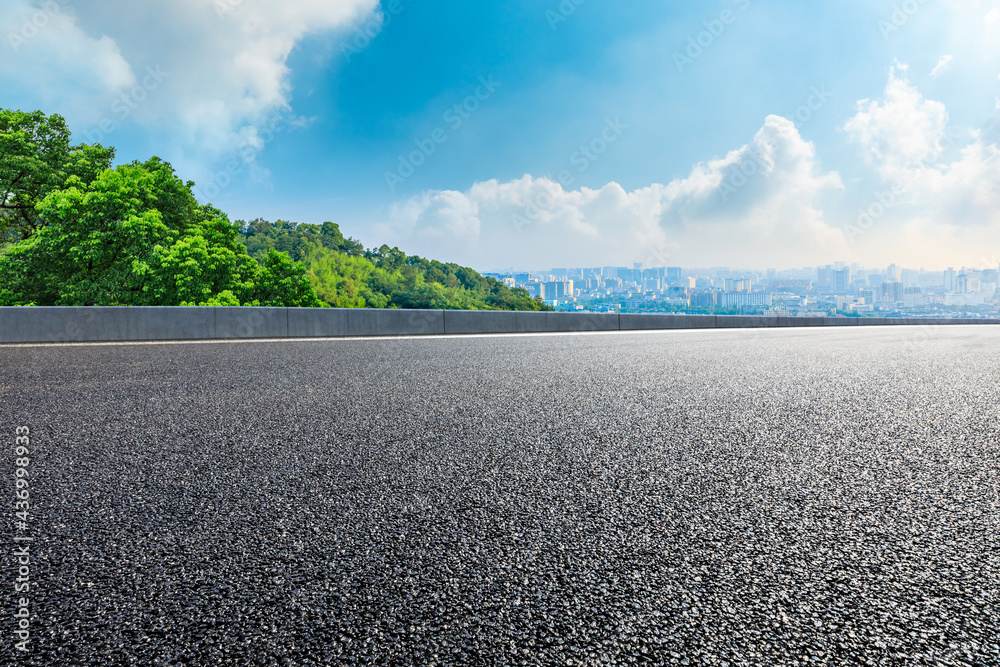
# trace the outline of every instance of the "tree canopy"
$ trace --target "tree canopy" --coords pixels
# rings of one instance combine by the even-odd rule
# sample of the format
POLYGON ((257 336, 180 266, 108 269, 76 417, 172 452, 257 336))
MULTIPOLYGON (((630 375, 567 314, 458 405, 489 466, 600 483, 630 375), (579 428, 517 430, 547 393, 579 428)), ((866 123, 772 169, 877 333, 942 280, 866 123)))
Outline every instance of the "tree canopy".
POLYGON ((58 115, 47 116, 39 111, 30 113, 0 109, 0 240, 13 241, 25 238, 37 230, 41 223, 36 207, 48 194, 66 187, 72 177, 83 185, 88 185, 111 166, 115 153, 114 149, 96 145, 70 145, 70 133, 64 119, 58 115))
POLYGON ((335 222, 318 225, 266 220, 231 223, 226 214, 209 204, 199 204, 193 193, 194 182, 180 180, 169 163, 158 158, 112 167, 115 150, 98 145, 73 145, 67 125, 61 116, 0 110, 0 305, 233 305, 545 310, 546 306, 523 290, 513 290, 468 268, 412 256, 386 245, 367 251, 359 241, 345 237, 335 222))
POLYGON ((276 249, 288 253, 292 259, 302 262, 319 298, 332 306, 346 307, 506 310, 551 310, 522 289, 511 289, 495 279, 483 276, 471 268, 407 255, 398 248, 385 245, 365 251, 361 242, 344 237, 337 224, 328 221, 321 225, 299 224, 281 220, 273 222, 257 219, 250 222, 237 221, 250 255, 260 258, 276 249))
POLYGON ((259 263, 248 255, 237 230, 220 210, 198 204, 191 191, 192 184, 179 181, 170 165, 154 157, 144 163, 134 163, 104 170, 89 183, 74 175, 67 178, 62 189, 53 190, 34 206, 38 224, 0 255, 0 305, 205 305, 209 304, 322 306, 301 266, 283 254, 271 252, 259 263))

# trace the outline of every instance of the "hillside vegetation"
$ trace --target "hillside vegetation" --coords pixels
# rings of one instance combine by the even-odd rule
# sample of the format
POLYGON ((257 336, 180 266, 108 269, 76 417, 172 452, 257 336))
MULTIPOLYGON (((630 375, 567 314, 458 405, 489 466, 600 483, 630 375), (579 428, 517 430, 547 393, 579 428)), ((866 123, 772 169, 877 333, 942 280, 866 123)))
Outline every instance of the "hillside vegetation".
POLYGON ((61 116, 0 109, 0 305, 229 305, 536 310, 548 309, 523 290, 513 290, 468 268, 407 255, 397 248, 365 249, 360 242, 345 237, 335 223, 316 225, 260 221, 232 223, 226 214, 209 204, 199 204, 193 193, 194 182, 179 179, 170 164, 157 158, 113 167, 114 148, 71 143, 70 132, 61 116))
POLYGON ((511 289, 495 279, 486 277, 467 267, 407 255, 399 249, 384 245, 377 249, 365 250, 361 243, 342 234, 338 225, 328 221, 321 225, 297 224, 285 221, 270 222, 259 219, 249 222, 238 221, 237 225, 250 255, 262 260, 275 251, 288 254, 294 261, 301 262, 320 299, 333 306, 343 307, 524 310, 547 309, 522 289, 511 289))

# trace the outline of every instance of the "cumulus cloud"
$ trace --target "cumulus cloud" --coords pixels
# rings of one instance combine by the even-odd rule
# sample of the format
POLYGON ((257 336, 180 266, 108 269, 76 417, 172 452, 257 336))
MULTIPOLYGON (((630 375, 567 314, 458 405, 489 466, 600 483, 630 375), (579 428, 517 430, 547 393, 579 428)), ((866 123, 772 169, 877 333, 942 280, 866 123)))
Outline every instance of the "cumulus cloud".
POLYGON ((879 201, 862 211, 860 230, 849 224, 849 237, 862 232, 866 244, 885 255, 888 248, 899 261, 908 261, 915 265, 966 264, 972 266, 996 266, 997 239, 1000 234, 1000 150, 997 145, 986 140, 980 130, 960 132, 950 126, 946 108, 942 103, 926 99, 896 67, 890 74, 883 101, 861 100, 856 115, 844 126, 849 135, 864 151, 883 180, 885 191, 879 201))
POLYGON ((290 92, 287 59, 294 46, 307 34, 336 29, 375 10, 379 0, 175 0, 155 3, 120 0, 92 0, 82 3, 54 0, 33 4, 27 0, 8 0, 0 11, 0 33, 17 42, 13 58, 0 58, 0 77, 30 89, 47 108, 60 111, 73 122, 92 128, 128 119, 170 129, 181 145, 211 154, 234 150, 239 146, 260 147, 260 128, 276 112, 287 111, 290 92), (148 78, 151 70, 160 74, 157 81, 148 78), (20 40, 26 24, 29 38, 20 40))
POLYGON ((497 265, 496 257, 506 257, 509 266, 590 265, 643 263, 650 266, 730 263, 740 265, 788 264, 789 258, 825 261, 831 251, 848 250, 843 232, 826 223, 817 201, 827 193, 843 188, 838 174, 820 170, 814 145, 803 140, 794 124, 785 118, 770 115, 752 141, 723 157, 695 165, 686 177, 628 192, 615 182, 597 189, 585 188, 568 190, 551 178, 528 175, 508 183, 492 180, 475 184, 467 191, 428 192, 392 207, 389 223, 376 230, 408 248, 476 266, 497 265))
POLYGON ((898 75, 895 67, 891 72, 882 102, 864 100, 859 102, 857 114, 844 126, 848 133, 872 159, 880 175, 904 192, 906 203, 917 206, 924 218, 947 225, 1000 225, 1000 150, 995 143, 987 143, 978 131, 973 131, 963 145, 958 132, 949 126, 948 113, 943 103, 926 99, 904 76, 898 75), (949 158, 948 148, 954 148, 957 153, 953 159, 949 158))
POLYGON ((897 63, 891 70, 882 101, 862 100, 858 102, 856 115, 847 122, 845 129, 852 139, 864 147, 884 178, 892 179, 918 168, 920 164, 938 159, 944 151, 949 118, 945 105, 940 102, 925 99, 907 79, 907 67, 897 63))
POLYGON ((89 35, 81 31, 65 0, 34 4, 28 0, 11 0, 0 5, 0 34, 3 38, 3 55, 0 59, 0 76, 9 87, 30 88, 39 94, 39 104, 70 109, 92 108, 92 113, 79 115, 92 122, 99 116, 94 105, 95 100, 106 99, 109 93, 132 87, 137 82, 132 68, 123 56, 116 41, 103 33, 89 35))

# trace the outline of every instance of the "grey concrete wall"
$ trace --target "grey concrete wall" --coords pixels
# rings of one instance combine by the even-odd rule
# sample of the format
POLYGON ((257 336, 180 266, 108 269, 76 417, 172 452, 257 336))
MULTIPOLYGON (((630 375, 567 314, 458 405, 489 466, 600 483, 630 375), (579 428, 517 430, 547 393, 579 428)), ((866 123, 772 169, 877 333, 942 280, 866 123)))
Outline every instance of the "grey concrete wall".
POLYGON ((694 329, 717 328, 717 318, 713 315, 678 315, 656 314, 621 314, 620 319, 620 330, 629 331, 671 329, 694 329))
POLYGON ((117 341, 128 340, 127 333, 128 329, 126 308, 96 307, 91 308, 75 307, 27 307, 23 308, 3 307, 0 311, 0 342, 12 343, 27 342, 117 341))
POLYGON ((523 312, 299 308, 185 307, 0 307, 0 343, 246 339, 503 333, 583 332, 726 328, 753 328, 905 325, 916 326, 1000 324, 989 320, 934 320, 907 318, 792 318, 698 315, 572 313, 535 313, 523 312))
POLYGON ((155 340, 211 339, 216 337, 216 308, 182 307, 144 307, 142 308, 124 308, 125 317, 128 341, 155 340))

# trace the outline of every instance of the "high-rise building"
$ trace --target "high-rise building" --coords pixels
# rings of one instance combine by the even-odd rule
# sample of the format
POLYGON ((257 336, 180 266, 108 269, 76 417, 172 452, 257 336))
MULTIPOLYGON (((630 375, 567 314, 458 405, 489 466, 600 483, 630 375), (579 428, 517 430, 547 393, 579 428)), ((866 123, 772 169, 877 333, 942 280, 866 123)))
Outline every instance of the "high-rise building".
POLYGON ((752 292, 752 280, 743 278, 738 279, 728 278, 724 280, 724 288, 726 292, 738 293, 743 292, 752 292))
POLYGON ((962 294, 980 293, 982 281, 979 273, 960 273, 956 280, 956 287, 955 291, 962 294))
POLYGON ((949 267, 944 273, 944 288, 946 292, 955 292, 957 287, 957 275, 954 268, 949 267))
POLYGON ((710 291, 698 291, 690 293, 690 305, 693 307, 701 307, 714 308, 717 304, 717 293, 710 291))
POLYGON ((668 267, 666 270, 666 277, 668 282, 672 284, 680 281, 682 276, 682 271, 681 267, 668 267))
POLYGON ((542 284, 542 300, 548 300, 563 299, 572 296, 573 292, 573 281, 551 281, 542 284))
POLYGON ((648 277, 643 279, 642 284, 642 288, 644 292, 653 292, 660 291, 662 288, 661 280, 656 277, 648 277))
POLYGON ((888 280, 893 282, 900 281, 901 277, 901 270, 896 264, 891 264, 887 269, 886 273, 888 280))
POLYGON ((880 285, 880 301, 884 303, 896 303, 904 300, 904 286, 902 282, 898 281, 886 281, 880 285))
POLYGON ((843 293, 847 292, 851 289, 852 273, 850 268, 843 268, 832 272, 832 287, 837 292, 843 293))
POLYGON ((833 278, 833 267, 828 265, 828 266, 817 268, 817 284, 819 287, 828 288, 832 286, 833 278))

